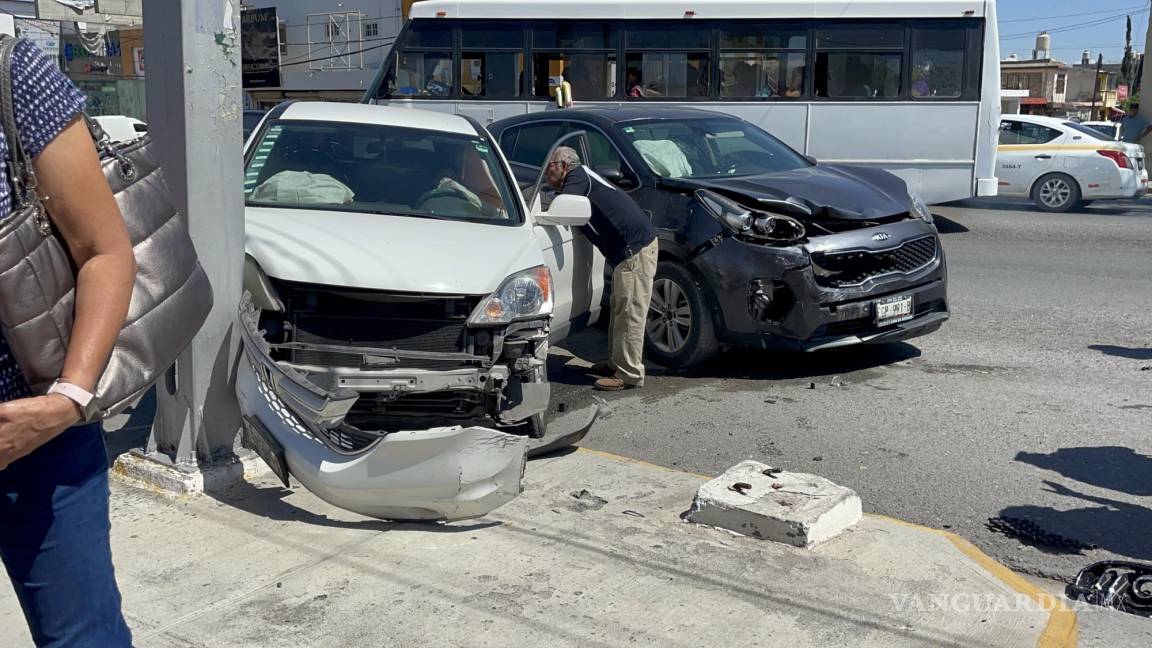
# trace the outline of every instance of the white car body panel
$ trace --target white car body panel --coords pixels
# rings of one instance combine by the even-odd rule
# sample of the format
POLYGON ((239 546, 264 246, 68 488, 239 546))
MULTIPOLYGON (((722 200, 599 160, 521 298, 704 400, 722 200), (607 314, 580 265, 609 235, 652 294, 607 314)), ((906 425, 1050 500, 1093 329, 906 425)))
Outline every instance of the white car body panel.
POLYGON ((267 275, 288 281, 404 292, 478 295, 492 293, 509 274, 545 263, 543 252, 530 225, 508 226, 376 214, 259 207, 248 207, 246 219, 246 247, 267 275))
POLYGON ((1072 177, 1080 187, 1082 198, 1086 200, 1120 199, 1135 198, 1144 193, 1147 175, 1144 165, 1143 146, 1097 139, 1064 125, 1064 120, 1026 115, 1003 115, 1001 124, 1012 122, 1037 125, 1060 131, 1060 136, 1041 144, 1000 144, 998 148, 997 174, 1000 194, 1004 196, 1031 197, 1033 187, 1040 178, 1049 173, 1060 172, 1072 177), (1131 168, 1120 168, 1113 160, 1100 154, 1100 150, 1120 151, 1131 159, 1131 168))
POLYGON ((92 117, 108 135, 113 142, 119 143, 132 141, 146 134, 146 124, 138 119, 121 115, 103 115, 92 117), (138 131, 136 126, 143 127, 145 131, 138 131))

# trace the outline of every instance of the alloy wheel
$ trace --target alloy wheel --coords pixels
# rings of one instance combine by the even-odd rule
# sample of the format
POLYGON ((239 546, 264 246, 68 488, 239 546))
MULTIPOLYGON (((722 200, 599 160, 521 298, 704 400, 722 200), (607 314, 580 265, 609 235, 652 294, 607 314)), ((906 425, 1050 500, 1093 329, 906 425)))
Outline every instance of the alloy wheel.
POLYGON ((661 278, 654 281, 652 298, 647 320, 647 331, 652 344, 662 352, 671 354, 678 353, 686 345, 692 329, 692 314, 688 297, 680 285, 671 279, 661 278))
POLYGON ((1072 189, 1066 180, 1059 178, 1051 178, 1042 184, 1039 191, 1039 198, 1045 205, 1051 208, 1059 208, 1063 206, 1070 200, 1072 193, 1072 189))

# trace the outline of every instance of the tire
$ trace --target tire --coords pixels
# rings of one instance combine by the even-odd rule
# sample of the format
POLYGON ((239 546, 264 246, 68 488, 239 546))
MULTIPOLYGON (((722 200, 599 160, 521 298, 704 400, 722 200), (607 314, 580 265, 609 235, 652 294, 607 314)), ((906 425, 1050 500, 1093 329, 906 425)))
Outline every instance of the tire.
POLYGON ((1033 186, 1031 197, 1036 206, 1045 212, 1064 213, 1076 208, 1081 204, 1081 191, 1077 182, 1068 175, 1060 173, 1050 173, 1039 178, 1033 186))
POLYGON ((648 357, 662 365, 675 369, 686 369, 700 364, 714 357, 719 349, 710 305, 700 285, 685 266, 672 261, 660 261, 654 278, 653 295, 646 323, 645 350, 648 357))

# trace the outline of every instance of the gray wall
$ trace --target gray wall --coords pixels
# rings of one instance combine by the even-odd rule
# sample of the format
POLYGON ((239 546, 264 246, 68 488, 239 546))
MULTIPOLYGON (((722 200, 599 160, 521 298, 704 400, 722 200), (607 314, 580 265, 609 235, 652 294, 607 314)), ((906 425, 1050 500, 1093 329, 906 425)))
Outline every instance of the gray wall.
POLYGON ((343 0, 339 2, 288 0, 253 0, 249 4, 254 8, 276 7, 279 21, 286 26, 286 53, 282 54, 282 91, 366 91, 390 49, 390 41, 398 34, 402 24, 400 0, 343 0), (321 67, 331 68, 340 61, 333 60, 311 63, 291 63, 332 56, 337 53, 332 47, 314 45, 310 54, 308 44, 311 29, 311 39, 316 43, 325 39, 323 21, 314 16, 309 28, 309 14, 327 14, 359 11, 363 17, 359 28, 362 42, 345 45, 348 51, 368 50, 352 57, 355 66, 351 69, 341 65, 341 69, 317 69, 321 67), (376 23, 377 35, 364 37, 364 25, 376 23))

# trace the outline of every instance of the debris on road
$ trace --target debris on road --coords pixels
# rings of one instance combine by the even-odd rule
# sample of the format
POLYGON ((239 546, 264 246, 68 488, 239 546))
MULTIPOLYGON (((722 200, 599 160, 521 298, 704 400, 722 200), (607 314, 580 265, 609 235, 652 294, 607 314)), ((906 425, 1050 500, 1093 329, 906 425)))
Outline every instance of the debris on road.
POLYGON ((576 501, 572 503, 572 508, 577 511, 598 510, 604 507, 608 502, 608 500, 592 493, 586 489, 578 491, 574 491, 570 494, 576 501))
POLYGON ((1126 561, 1105 561, 1092 564, 1079 572, 1073 582, 1067 586, 1066 594, 1070 599, 1083 601, 1095 605, 1114 608, 1120 611, 1141 616, 1152 617, 1152 565, 1126 561))
POLYGON ((1021 541, 1034 546, 1046 547, 1080 553, 1084 551, 1098 549, 1097 545, 1087 543, 1051 532, 1044 529, 1034 522, 1025 519, 1012 517, 994 517, 988 519, 987 528, 992 531, 1021 541))
POLYGON ((816 389, 816 385, 815 382, 809 382, 808 389, 810 390, 814 390, 816 389))

